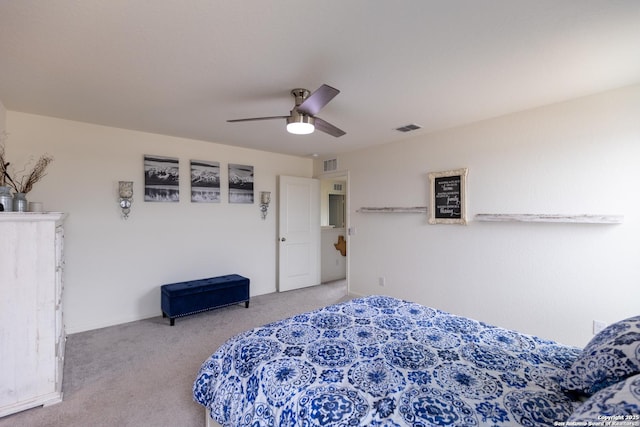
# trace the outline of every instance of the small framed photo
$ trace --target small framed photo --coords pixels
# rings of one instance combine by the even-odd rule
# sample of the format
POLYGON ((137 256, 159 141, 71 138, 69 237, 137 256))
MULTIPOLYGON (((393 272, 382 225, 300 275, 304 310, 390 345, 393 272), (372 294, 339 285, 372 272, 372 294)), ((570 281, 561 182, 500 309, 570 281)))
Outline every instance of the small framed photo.
POLYGON ((229 193, 229 203, 235 203, 254 204, 254 170, 253 166, 236 164, 229 164, 228 167, 229 193))
POLYGON ((467 224, 466 203, 466 181, 468 170, 467 168, 429 173, 430 187, 430 193, 429 224, 467 224))
POLYGON ((210 161, 190 160, 191 178, 191 201, 194 203, 219 203, 221 200, 220 175, 220 163, 210 161))
POLYGON ((144 155, 145 191, 144 202, 179 202, 179 161, 177 158, 149 155, 144 155))

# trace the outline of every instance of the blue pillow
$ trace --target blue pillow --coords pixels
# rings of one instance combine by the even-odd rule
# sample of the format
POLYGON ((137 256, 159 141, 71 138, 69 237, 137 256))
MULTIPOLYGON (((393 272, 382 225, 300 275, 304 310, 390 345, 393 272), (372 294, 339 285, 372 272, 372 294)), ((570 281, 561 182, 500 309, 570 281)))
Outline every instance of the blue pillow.
POLYGON ((566 389, 588 394, 592 394, 612 384, 618 383, 630 376, 640 373, 640 316, 635 316, 610 325, 599 333, 589 342, 564 376, 564 385, 566 389))
POLYGON ((570 417, 567 421, 579 422, 596 421, 605 425, 616 425, 616 421, 621 425, 625 422, 630 423, 627 425, 638 425, 640 422, 640 375, 635 375, 627 379, 605 388, 599 391, 582 404, 570 417), (612 421, 612 424, 607 424, 607 421, 612 421))

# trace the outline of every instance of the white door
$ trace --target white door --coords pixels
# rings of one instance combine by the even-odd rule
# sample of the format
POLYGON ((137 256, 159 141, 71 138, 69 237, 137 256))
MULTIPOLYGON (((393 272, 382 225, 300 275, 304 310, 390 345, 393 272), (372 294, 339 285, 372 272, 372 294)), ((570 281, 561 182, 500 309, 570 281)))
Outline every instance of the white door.
POLYGON ((279 245, 278 256, 279 260, 278 279, 278 291, 285 291, 320 284, 320 230, 320 189, 319 180, 307 178, 279 176, 279 245))

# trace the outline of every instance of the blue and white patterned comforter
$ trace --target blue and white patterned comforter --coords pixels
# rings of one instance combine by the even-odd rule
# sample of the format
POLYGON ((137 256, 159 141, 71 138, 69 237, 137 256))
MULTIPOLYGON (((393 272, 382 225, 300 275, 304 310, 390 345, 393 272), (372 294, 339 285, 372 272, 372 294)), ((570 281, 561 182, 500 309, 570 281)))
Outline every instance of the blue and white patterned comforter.
POLYGON ((578 405, 560 386, 561 375, 577 357, 580 350, 405 301, 384 296, 369 296, 306 313, 245 332, 229 340, 202 365, 194 384, 194 399, 210 410, 212 418, 224 426, 483 426, 547 426, 566 420, 578 405))

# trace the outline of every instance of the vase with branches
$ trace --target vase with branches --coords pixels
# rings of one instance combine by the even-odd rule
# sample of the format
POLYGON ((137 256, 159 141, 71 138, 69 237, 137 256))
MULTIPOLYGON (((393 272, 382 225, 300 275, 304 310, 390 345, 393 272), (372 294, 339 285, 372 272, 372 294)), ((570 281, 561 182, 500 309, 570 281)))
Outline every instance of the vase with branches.
POLYGON ((15 173, 13 167, 10 174, 10 163, 6 158, 5 145, 6 137, 6 133, 0 134, 0 187, 6 186, 14 190, 15 193, 24 195, 30 192, 35 184, 41 180, 46 174, 46 169, 53 162, 53 157, 47 154, 41 156, 35 163, 31 169, 27 172, 30 162, 21 170, 15 173))

